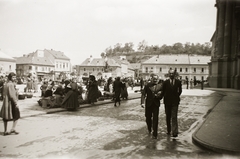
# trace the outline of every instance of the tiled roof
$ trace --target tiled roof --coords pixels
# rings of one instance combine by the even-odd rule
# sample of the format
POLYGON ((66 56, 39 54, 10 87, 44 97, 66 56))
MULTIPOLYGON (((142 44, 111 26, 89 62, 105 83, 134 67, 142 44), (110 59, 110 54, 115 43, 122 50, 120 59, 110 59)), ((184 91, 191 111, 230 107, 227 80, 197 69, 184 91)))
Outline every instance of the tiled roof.
POLYGON ((0 59, 1 61, 5 61, 16 62, 16 61, 17 60, 12 57, 6 54, 0 50, 0 59))
POLYGON ((62 59, 69 60, 71 59, 67 57, 64 53, 60 51, 56 51, 51 49, 51 50, 44 49, 44 52, 50 53, 52 55, 57 59, 62 59))
POLYGON ((190 64, 206 64, 210 62, 211 56, 206 56, 192 55, 194 56, 189 56, 190 62, 190 64))
MULTIPOLYGON (((105 66, 105 59, 101 58, 87 58, 86 60, 82 62, 83 63, 79 65, 81 66, 105 66)), ((120 66, 114 59, 108 58, 107 61, 109 66, 115 66, 119 67, 120 66)))
POLYGON ((210 62, 211 56, 206 56, 192 55, 184 54, 180 54, 178 55, 158 55, 154 56, 151 58, 142 63, 143 64, 208 64, 206 63, 210 62))
POLYGON ((128 59, 122 59, 118 56, 119 57, 111 57, 111 59, 114 59, 119 65, 123 64, 127 64, 130 63, 126 60, 128 59))
POLYGON ((23 57, 17 57, 16 65, 17 64, 30 64, 39 65, 50 66, 54 66, 54 65, 48 58, 44 57, 38 57, 27 56, 23 57))

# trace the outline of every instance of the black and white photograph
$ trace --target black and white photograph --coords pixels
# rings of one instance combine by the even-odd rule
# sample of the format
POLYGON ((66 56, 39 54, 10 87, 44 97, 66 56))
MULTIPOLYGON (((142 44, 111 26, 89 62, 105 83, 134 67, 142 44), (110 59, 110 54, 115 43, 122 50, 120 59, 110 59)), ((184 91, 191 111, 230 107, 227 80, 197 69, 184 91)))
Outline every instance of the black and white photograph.
POLYGON ((240 16, 240 0, 235 0, 0 0, 0 159, 159 159, 240 159, 240 16))

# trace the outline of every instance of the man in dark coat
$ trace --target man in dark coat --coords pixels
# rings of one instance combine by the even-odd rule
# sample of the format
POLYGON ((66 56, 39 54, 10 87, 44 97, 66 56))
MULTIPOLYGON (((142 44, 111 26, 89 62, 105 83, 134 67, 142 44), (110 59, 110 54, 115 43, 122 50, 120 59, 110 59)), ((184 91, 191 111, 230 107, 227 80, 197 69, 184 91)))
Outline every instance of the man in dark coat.
POLYGON ((116 107, 116 103, 118 102, 120 107, 120 100, 121 90, 124 89, 124 85, 123 84, 120 80, 120 77, 117 77, 115 81, 113 82, 113 86, 114 100, 114 104, 115 102, 114 106, 116 107))
POLYGON ((160 99, 160 95, 162 87, 162 86, 161 82, 160 84, 158 83, 159 79, 159 77, 155 74, 154 73, 151 77, 151 82, 147 83, 144 87, 142 92, 141 103, 143 108, 145 102, 145 112, 146 122, 149 134, 152 132, 152 135, 153 139, 157 139, 158 131, 158 121, 159 115, 160 99), (153 132, 152 131, 153 129, 153 132))
POLYGON ((170 135, 172 130, 172 137, 177 137, 178 135, 178 121, 177 116, 178 112, 178 108, 180 101, 180 96, 182 92, 182 86, 181 81, 175 78, 176 72, 173 70, 169 70, 169 76, 170 78, 165 81, 164 81, 162 90, 161 94, 161 98, 164 98, 163 101, 165 105, 166 120, 167 126, 167 134, 170 135))

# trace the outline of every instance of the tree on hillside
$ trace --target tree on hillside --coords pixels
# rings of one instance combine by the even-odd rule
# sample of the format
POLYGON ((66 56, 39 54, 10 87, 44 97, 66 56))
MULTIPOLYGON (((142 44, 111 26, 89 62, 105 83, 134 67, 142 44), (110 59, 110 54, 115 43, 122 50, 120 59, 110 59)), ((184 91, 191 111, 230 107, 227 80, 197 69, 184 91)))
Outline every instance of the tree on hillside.
POLYGON ((114 45, 113 52, 115 54, 119 54, 123 52, 122 50, 122 46, 121 48, 122 44, 120 43, 116 43, 118 44, 114 45))
POLYGON ((131 42, 127 43, 126 42, 123 48, 123 52, 128 53, 126 54, 133 52, 134 51, 133 46, 135 45, 131 42))
POLYGON ((101 54, 102 59, 103 58, 105 57, 105 53, 103 51, 101 54))
POLYGON ((105 49, 105 55, 107 56, 111 56, 113 52, 113 50, 111 46, 105 49))
POLYGON ((143 52, 144 52, 146 47, 147 47, 147 43, 144 39, 143 41, 139 42, 138 47, 138 51, 143 52))
MULTIPOLYGON (((186 42, 185 44, 179 43, 179 42, 172 45, 173 46, 164 44, 160 48, 158 45, 154 45, 148 46, 146 41, 144 40, 140 42, 139 42, 138 46, 137 51, 134 51, 133 46, 135 45, 131 42, 127 43, 123 46, 119 43, 118 43, 112 48, 111 46, 105 49, 105 55, 108 56, 118 56, 122 55, 133 56, 137 56, 150 55, 169 54, 193 54, 206 55, 210 55, 212 47, 210 42, 207 42, 203 44, 198 43, 194 44, 195 43, 186 42)), ((101 55, 102 57, 102 52, 101 55)))
POLYGON ((173 54, 176 53, 183 53, 184 52, 184 48, 182 44, 183 43, 178 43, 180 42, 173 44, 172 48, 172 52, 173 54))

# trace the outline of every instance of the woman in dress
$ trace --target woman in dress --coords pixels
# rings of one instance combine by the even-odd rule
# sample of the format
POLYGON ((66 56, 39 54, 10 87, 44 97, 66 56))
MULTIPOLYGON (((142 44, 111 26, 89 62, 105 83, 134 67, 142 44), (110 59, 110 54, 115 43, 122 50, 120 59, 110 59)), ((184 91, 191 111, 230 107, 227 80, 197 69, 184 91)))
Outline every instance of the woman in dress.
POLYGON ((20 112, 17 103, 18 98, 18 94, 16 88, 16 86, 14 82, 16 80, 16 76, 13 72, 8 75, 8 82, 4 85, 3 90, 3 103, 0 114, 0 117, 3 118, 4 126, 4 136, 8 135, 12 133, 14 134, 18 134, 20 133, 15 130, 17 123, 17 122, 20 117, 20 112), (13 123, 12 128, 10 132, 7 132, 7 125, 8 121, 13 121, 13 123))
POLYGON ((96 80, 95 77, 96 76, 90 75, 89 78, 89 83, 87 88, 88 94, 88 98, 87 96, 88 103, 91 103, 89 104, 94 105, 95 102, 97 102, 97 98, 99 97, 98 85, 96 80))
POLYGON ((68 110, 77 110, 78 106, 79 108, 78 93, 78 88, 75 77, 70 83, 66 82, 67 83, 69 83, 66 86, 65 91, 66 93, 62 103, 62 106, 68 110))

